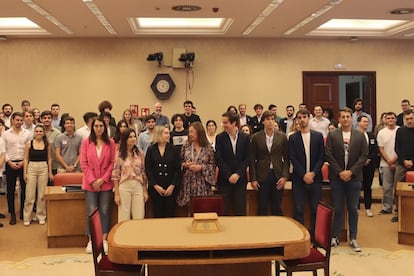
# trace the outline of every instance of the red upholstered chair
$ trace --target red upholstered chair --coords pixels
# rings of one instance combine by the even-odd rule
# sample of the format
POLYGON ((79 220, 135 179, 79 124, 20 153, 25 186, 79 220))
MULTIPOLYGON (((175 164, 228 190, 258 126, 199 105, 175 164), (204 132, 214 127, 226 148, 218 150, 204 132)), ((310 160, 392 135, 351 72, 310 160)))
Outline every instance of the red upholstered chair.
POLYGON ((102 233, 102 229, 99 211, 98 209, 95 209, 89 217, 89 222, 91 234, 93 257, 95 273, 96 276, 107 275, 145 275, 144 266, 138 265, 128 265, 112 263, 104 252, 103 246, 102 233))
POLYGON ((54 176, 54 185, 56 186, 60 186, 72 184, 82 184, 83 174, 84 173, 59 173, 54 176))
POLYGON ((331 245, 334 212, 333 208, 321 202, 319 202, 317 209, 315 228, 314 241, 309 256, 300 259, 288 260, 276 262, 276 275, 280 275, 280 265, 284 267, 287 275, 292 275, 292 272, 299 271, 312 271, 314 276, 317 276, 317 269, 324 268, 324 276, 329 276, 331 245), (323 249, 324 253, 322 253, 320 249, 323 249))
POLYGON ((215 195, 211 196, 197 196, 191 197, 190 204, 189 212, 189 216, 193 216, 194 212, 195 213, 216 212, 219 216, 224 214, 224 203, 223 196, 219 195, 215 195))
POLYGON ((406 174, 406 182, 414 182, 414 171, 407 171, 406 174))

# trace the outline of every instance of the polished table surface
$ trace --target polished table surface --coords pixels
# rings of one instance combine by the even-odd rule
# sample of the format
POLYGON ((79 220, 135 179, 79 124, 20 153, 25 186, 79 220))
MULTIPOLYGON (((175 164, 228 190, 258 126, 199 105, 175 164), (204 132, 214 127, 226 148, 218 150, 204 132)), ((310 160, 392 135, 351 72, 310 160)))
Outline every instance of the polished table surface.
POLYGON ((255 262, 262 262, 274 260, 300 258, 308 255, 310 247, 310 236, 306 228, 290 218, 269 216, 264 217, 246 216, 244 217, 219 217, 220 231, 215 233, 195 233, 191 231, 192 218, 175 218, 134 220, 126 221, 116 225, 109 233, 109 258, 112 262, 126 264, 173 265, 182 264, 190 265, 199 264, 221 264, 255 262))

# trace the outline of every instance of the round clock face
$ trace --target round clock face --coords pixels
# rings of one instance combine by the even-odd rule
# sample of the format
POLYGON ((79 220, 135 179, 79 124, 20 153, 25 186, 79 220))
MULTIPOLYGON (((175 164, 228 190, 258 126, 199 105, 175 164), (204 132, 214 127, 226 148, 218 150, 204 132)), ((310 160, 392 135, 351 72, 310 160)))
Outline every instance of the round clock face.
POLYGON ((156 85, 157 90, 161 93, 166 93, 170 89, 170 85, 168 81, 163 79, 162 79, 158 81, 156 85))
POLYGON ((161 100, 165 100, 169 98, 175 89, 175 84, 169 74, 157 74, 154 79, 150 87, 154 93, 157 98, 161 100))

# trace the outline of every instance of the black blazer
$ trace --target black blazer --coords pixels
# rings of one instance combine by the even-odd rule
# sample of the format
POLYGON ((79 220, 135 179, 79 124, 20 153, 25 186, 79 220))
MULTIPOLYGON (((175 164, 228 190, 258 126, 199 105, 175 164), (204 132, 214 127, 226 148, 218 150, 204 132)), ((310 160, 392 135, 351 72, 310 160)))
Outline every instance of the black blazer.
MULTIPOLYGON (((306 157, 304 145, 302 137, 301 132, 296 132, 289 137, 289 157, 293 165, 293 181, 303 182, 303 177, 306 172, 306 157)), ((323 135, 319 132, 311 130, 310 133, 310 171, 315 173, 315 177, 314 180, 321 182, 322 180, 322 176, 321 169, 324 162, 324 142, 323 135)))
POLYGON ((328 132, 325 154, 326 152, 326 160, 329 164, 329 179, 332 181, 339 180, 339 173, 344 170, 348 169, 353 172, 352 179, 362 181, 362 169, 365 164, 368 154, 368 146, 364 134, 360 131, 356 129, 352 129, 349 147, 348 164, 347 168, 345 168, 345 159, 344 161, 345 154, 343 137, 341 127, 328 132))
POLYGON ((366 158, 370 160, 369 166, 377 166, 379 161, 379 152, 376 137, 374 133, 372 132, 367 132, 368 138, 368 158, 366 158))
POLYGON ((250 125, 253 131, 253 133, 256 133, 264 129, 264 124, 263 126, 262 120, 264 119, 262 116, 260 123, 257 116, 253 116, 250 121, 250 125))
POLYGON ((233 173, 237 173, 240 177, 237 184, 246 185, 247 183, 247 175, 246 170, 249 164, 250 160, 250 141, 249 136, 239 130, 236 146, 236 154, 234 154, 231 142, 229 135, 225 132, 220 133, 216 136, 215 151, 215 162, 219 169, 218 177, 217 181, 217 185, 229 184, 228 179, 233 173))
POLYGON ((181 161, 178 154, 173 145, 167 142, 165 149, 164 155, 162 157, 158 148, 158 144, 154 144, 149 147, 146 154, 145 161, 145 168, 149 187, 157 184, 165 188, 172 184, 178 187, 181 182, 181 161))

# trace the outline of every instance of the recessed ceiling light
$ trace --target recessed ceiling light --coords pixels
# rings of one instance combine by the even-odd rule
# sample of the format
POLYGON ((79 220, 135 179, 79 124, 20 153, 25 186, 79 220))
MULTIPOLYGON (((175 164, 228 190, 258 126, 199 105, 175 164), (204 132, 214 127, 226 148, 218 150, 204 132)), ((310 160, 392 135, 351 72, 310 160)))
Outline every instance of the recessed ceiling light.
POLYGON ((172 7, 172 10, 183 12, 191 12, 201 10, 201 7, 193 5, 177 5, 172 7))
POLYGON ((387 36, 396 34, 405 31, 414 27, 414 23, 407 20, 381 20, 359 19, 332 19, 327 22, 323 24, 316 29, 307 34, 309 35, 326 36, 372 36, 387 36))
POLYGON ((0 18, 0 28, 40 28, 40 26, 35 23, 27 18, 25 17, 2 17, 4 18, 0 18))
POLYGON ((400 8, 392 10, 391 9, 390 13, 396 15, 401 15, 410 14, 414 13, 414 8, 400 8))
POLYGON ((319 30, 386 30, 393 27, 400 25, 407 21, 401 20, 381 20, 359 19, 332 19, 317 28, 319 30))
POLYGON ((167 28, 188 28, 209 27, 216 28, 220 26, 224 19, 222 18, 138 18, 139 25, 143 28, 160 28, 158 27, 167 28))
POLYGON ((9 35, 28 35, 32 34, 36 35, 43 34, 50 34, 46 30, 42 28, 38 25, 32 21, 25 17, 4 17, 0 18, 0 34, 9 35))
POLYGON ((159 35, 163 34, 168 35, 198 35, 196 34, 205 35, 224 34, 235 20, 231 18, 156 18, 141 17, 137 18, 129 18, 128 21, 135 34, 159 35))

